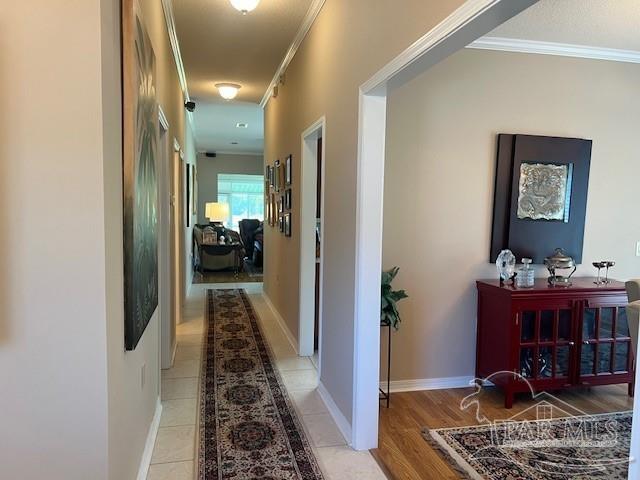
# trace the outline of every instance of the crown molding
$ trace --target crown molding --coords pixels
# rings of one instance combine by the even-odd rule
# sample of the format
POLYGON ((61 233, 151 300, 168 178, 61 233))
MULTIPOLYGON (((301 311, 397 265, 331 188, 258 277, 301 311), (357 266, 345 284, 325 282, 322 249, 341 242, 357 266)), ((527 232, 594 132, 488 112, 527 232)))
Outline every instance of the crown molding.
POLYGON ((552 42, 514 39, 501 37, 482 37, 465 47, 472 49, 477 49, 523 53, 528 53, 590 59, 612 61, 630 63, 640 63, 640 51, 605 48, 552 42))
POLYGON ((281 77, 286 70, 306 36, 325 3, 326 0, 313 0, 296 34, 292 43, 286 53, 264 95, 260 103, 260 107, 264 108, 271 96, 273 90, 278 84, 281 77))
MULTIPOLYGON (((186 76, 183 63, 175 25, 175 18, 173 12, 172 0, 161 0, 167 29, 173 55, 177 71, 179 81, 183 95, 184 102, 189 101, 190 99, 188 89, 186 76)), ((187 111, 186 115, 191 126, 195 130, 193 114, 192 112, 187 111)))
POLYGON ((467 0, 446 18, 408 47, 359 87, 361 91, 368 94, 384 87, 390 79, 427 52, 443 42, 452 34, 470 24, 479 17, 501 2, 503 0, 467 0))

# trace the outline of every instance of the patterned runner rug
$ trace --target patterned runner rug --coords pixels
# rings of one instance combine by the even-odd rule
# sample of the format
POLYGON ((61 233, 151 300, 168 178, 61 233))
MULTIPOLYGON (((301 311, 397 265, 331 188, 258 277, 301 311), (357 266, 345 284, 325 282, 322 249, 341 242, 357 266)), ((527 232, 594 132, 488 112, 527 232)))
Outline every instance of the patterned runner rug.
POLYGON ((627 479, 632 419, 632 411, 597 415, 586 415, 548 420, 512 421, 470 427, 424 430, 423 435, 449 462, 463 477, 478 480, 500 480, 507 479, 548 480, 627 479))
POLYGON ((229 289, 225 290, 208 290, 207 295, 207 329, 204 341, 200 406, 199 459, 199 480, 287 479, 320 480, 322 476, 311 448, 288 397, 259 328, 255 314, 244 290, 229 289))

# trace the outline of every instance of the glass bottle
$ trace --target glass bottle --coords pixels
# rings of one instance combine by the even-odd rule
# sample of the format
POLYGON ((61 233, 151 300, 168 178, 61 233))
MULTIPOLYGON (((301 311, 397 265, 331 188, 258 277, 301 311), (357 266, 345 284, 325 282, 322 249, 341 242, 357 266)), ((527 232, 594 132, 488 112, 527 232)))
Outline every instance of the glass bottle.
POLYGON ((534 286, 534 280, 535 270, 531 267, 532 259, 528 258, 523 258, 522 261, 523 266, 518 269, 516 279, 516 286, 520 288, 530 288, 534 286))

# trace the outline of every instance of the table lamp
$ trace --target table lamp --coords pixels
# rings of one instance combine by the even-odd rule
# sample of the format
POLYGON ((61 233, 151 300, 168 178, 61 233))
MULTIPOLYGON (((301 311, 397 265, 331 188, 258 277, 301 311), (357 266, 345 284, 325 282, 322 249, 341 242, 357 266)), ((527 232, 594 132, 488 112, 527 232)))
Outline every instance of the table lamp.
POLYGON ((229 203, 210 202, 212 203, 206 203, 205 208, 205 216, 209 218, 210 222, 219 233, 217 233, 221 236, 226 236, 226 231, 223 222, 229 218, 229 203))

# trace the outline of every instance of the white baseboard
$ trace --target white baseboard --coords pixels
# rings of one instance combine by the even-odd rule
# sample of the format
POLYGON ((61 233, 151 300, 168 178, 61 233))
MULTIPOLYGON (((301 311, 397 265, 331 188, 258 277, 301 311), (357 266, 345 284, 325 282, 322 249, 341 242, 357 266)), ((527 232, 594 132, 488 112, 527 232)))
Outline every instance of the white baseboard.
MULTIPOLYGON (((390 389, 391 393, 405 392, 425 390, 432 390, 452 388, 461 388, 471 386, 475 376, 461 376, 459 377, 451 377, 422 379, 390 381, 390 389)), ((380 381, 380 389, 386 390, 387 386, 387 381, 380 381)))
POLYGON ((280 314, 264 291, 263 290, 262 296, 265 302, 272 312, 278 324, 284 333, 287 339, 294 350, 296 354, 299 354, 299 349, 298 342, 294 335, 291 332, 280 314))
POLYGON ((171 363, 171 367, 173 366, 175 362, 175 358, 177 350, 177 338, 176 340, 175 338, 172 352, 171 363))
POLYGON ((317 391, 324 402, 330 414, 333 418, 341 433, 345 439, 348 445, 352 445, 352 432, 351 425, 347 420, 338 407, 330 394, 322 382, 319 383, 317 391))
POLYGON ((154 416, 149 429, 137 477, 137 480, 146 480, 150 466, 154 447, 160 423, 162 408, 160 397, 158 397, 154 416))

